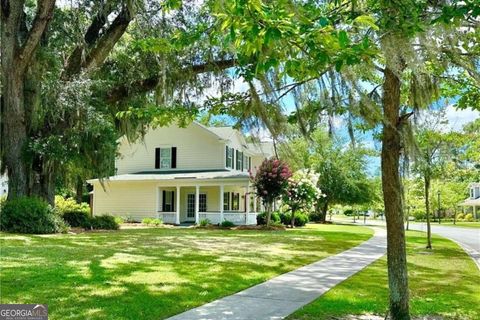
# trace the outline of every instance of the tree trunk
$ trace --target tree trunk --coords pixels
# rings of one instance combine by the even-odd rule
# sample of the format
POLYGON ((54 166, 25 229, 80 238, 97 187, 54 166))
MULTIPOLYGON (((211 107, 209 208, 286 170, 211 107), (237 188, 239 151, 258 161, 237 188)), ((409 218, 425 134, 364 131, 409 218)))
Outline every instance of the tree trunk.
POLYGON ((291 218, 290 224, 292 229, 295 227, 295 214, 296 210, 292 209, 291 218))
POLYGON ((272 207, 272 203, 268 203, 267 206, 267 218, 266 225, 269 226, 270 226, 271 221, 272 207))
POLYGON ((387 230, 387 258, 390 299, 389 303, 390 315, 393 320, 409 320, 409 299, 404 222, 404 215, 402 203, 402 195, 401 180, 399 171, 400 167, 399 160, 402 147, 399 126, 401 124, 400 117, 400 78, 387 66, 384 72, 383 97, 383 105, 384 119, 382 139, 381 165, 382 175, 382 182, 387 230))
POLYGON ((79 204, 81 204, 83 199, 83 194, 84 186, 82 177, 78 176, 77 175, 76 188, 76 202, 79 204))
MULTIPOLYGON (((3 86, 2 117, 2 143, 3 161, 8 173, 8 179, 9 186, 8 199, 11 200, 19 197, 28 195, 28 182, 27 167, 25 163, 26 158, 23 151, 27 140, 27 134, 24 115, 23 80, 11 67, 3 65, 3 75, 2 80, 3 86)), ((8 57, 4 57, 2 52, 2 62, 9 65, 8 57)))
POLYGON ((8 198, 9 200, 19 197, 28 195, 28 179, 23 151, 27 138, 24 103, 24 90, 23 75, 17 66, 17 55, 19 31, 19 26, 21 22, 23 11, 23 3, 19 1, 2 3, 1 14, 1 39, 2 43, 1 48, 2 84, 1 129, 1 151, 3 166, 7 169, 9 180, 9 187, 8 198))
POLYGON ((430 179, 426 174, 424 178, 425 198, 425 208, 426 212, 427 230, 427 244, 426 248, 428 249, 432 249, 431 236, 431 232, 430 211, 429 195, 430 189, 430 179))
POLYGON ((321 217, 321 221, 322 223, 326 223, 326 218, 328 210, 328 201, 325 201, 322 206, 322 210, 321 213, 322 213, 321 217))

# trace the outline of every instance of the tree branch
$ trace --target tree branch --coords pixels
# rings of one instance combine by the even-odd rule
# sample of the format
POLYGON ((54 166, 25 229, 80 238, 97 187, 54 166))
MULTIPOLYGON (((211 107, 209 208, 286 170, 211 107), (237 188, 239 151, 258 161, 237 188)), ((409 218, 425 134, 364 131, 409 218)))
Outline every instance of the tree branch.
POLYGON ((108 56, 111 51, 115 45, 119 40, 124 33, 133 18, 133 12, 126 5, 112 23, 106 31, 105 34, 100 37, 93 48, 89 53, 86 58, 84 68, 88 69, 92 69, 101 65, 108 56))
POLYGON ((21 73, 25 71, 37 47, 49 21, 50 21, 53 16, 53 12, 55 5, 55 0, 37 0, 37 12, 33 21, 32 26, 23 45, 20 50, 18 57, 18 67, 21 73))
POLYGON ((113 12, 113 8, 108 4, 105 9, 97 14, 93 19, 85 34, 84 39, 85 43, 77 46, 70 55, 67 60, 66 66, 62 75, 62 79, 67 79, 77 74, 83 69, 92 69, 97 66, 101 65, 120 38, 124 33, 130 22, 133 18, 133 14, 128 7, 124 7, 120 13, 101 37, 100 32, 107 22, 107 16, 113 12), (90 50, 86 57, 84 57, 86 51, 90 50))
MULTIPOLYGON (((129 84, 123 84, 113 88, 107 93, 107 102, 111 104, 119 102, 135 94, 145 93, 154 89, 157 87, 161 79, 161 75, 155 75, 148 78, 139 80, 129 84)), ((235 66, 237 60, 233 59, 225 59, 211 62, 207 62, 203 64, 191 65, 182 69, 182 73, 200 74, 210 72, 217 70, 224 70, 235 66)))

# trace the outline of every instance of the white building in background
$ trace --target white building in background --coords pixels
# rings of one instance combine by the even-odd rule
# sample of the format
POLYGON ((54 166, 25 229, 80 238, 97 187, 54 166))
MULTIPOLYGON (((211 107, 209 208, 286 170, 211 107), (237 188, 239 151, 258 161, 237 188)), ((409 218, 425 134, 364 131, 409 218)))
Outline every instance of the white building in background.
POLYGON ((237 224, 256 224, 257 207, 258 201, 254 194, 250 179, 250 171, 253 175, 264 159, 273 156, 273 143, 262 143, 254 144, 248 143, 241 132, 230 127, 206 127, 196 121, 184 128, 174 125, 149 130, 142 141, 130 143, 124 138, 120 139, 120 154, 115 163, 117 175, 108 178, 102 186, 99 179, 87 180, 93 187, 93 215, 109 214, 133 218, 139 221, 144 218, 160 218, 167 223, 178 224, 188 222, 197 223, 206 218, 212 223, 220 223, 227 220, 237 224))
POLYGON ((6 175, 0 175, 0 197, 5 196, 7 195, 8 191, 8 179, 6 175))

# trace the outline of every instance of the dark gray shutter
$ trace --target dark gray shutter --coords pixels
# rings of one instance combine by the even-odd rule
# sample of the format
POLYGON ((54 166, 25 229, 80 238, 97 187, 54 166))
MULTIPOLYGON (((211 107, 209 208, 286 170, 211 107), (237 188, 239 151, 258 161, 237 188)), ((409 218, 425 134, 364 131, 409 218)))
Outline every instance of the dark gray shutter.
POLYGON ((237 171, 239 168, 238 163, 239 151, 237 150, 235 150, 235 166, 234 166, 237 171))
POLYGON ((160 168, 160 148, 155 148, 155 168, 158 169, 160 168))
POLYGON ((243 172, 244 168, 244 154, 245 153, 241 152, 241 169, 243 172))
POLYGON ((175 191, 170 192, 172 193, 171 199, 172 203, 171 205, 172 209, 172 210, 170 211, 175 212, 175 191))
POLYGON ((248 157, 248 170, 251 170, 251 157, 248 157))
POLYGON ((225 151, 226 152, 225 155, 225 162, 226 160, 225 165, 225 167, 229 168, 227 167, 229 167, 228 162, 229 151, 229 147, 227 145, 225 151))
POLYGON ((176 147, 172 147, 171 150, 171 168, 176 168, 177 162, 177 149, 176 147))
POLYGON ((166 195, 166 191, 164 190, 162 190, 162 211, 165 212, 165 205, 166 195))

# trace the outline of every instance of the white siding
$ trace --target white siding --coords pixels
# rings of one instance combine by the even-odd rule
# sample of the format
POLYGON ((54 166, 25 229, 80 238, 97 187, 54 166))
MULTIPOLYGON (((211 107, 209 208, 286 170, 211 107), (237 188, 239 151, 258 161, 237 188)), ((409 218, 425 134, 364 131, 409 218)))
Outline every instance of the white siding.
POLYGON ((140 221, 143 217, 156 217, 156 204, 157 198, 156 189, 156 182, 143 181, 135 182, 131 181, 125 182, 113 182, 105 181, 105 191, 98 182, 94 184, 93 209, 94 215, 110 214, 115 216, 130 217, 140 221))
POLYGON ((143 140, 130 144, 123 138, 120 143, 119 152, 122 156, 116 159, 117 174, 133 173, 143 171, 155 171, 155 148, 160 147, 177 147, 177 169, 182 170, 223 169, 225 165, 224 158, 225 147, 223 142, 213 134, 195 124, 191 124, 185 128, 180 128, 176 126, 164 127, 150 130, 146 135, 143 140))

